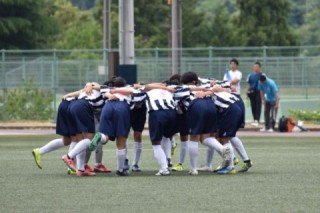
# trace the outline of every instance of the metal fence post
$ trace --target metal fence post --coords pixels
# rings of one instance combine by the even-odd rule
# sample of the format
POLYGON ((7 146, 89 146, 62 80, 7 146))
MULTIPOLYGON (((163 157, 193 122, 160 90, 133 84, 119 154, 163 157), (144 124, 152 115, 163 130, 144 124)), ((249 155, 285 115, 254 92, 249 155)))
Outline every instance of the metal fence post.
MULTIPOLYGON (((155 68, 155 73, 156 75, 154 76, 159 77, 159 65, 158 67, 159 59, 159 49, 157 46, 155 49, 155 63, 156 61, 155 68)), ((154 78, 153 81, 155 80, 154 78)))
POLYGON ((212 49, 214 49, 210 46, 209 48, 208 46, 209 54, 209 67, 208 76, 209 78, 211 74, 211 77, 213 75, 212 64, 212 49))
MULTIPOLYGON (((54 115, 56 114, 57 110, 57 99, 56 101, 57 97, 56 98, 57 94, 57 50, 55 49, 53 49, 53 61, 52 78, 52 85, 54 96, 54 115)), ((55 115, 53 119, 54 121, 55 117, 55 115)))
POLYGON ((6 79, 5 79, 6 77, 5 72, 6 74, 5 69, 5 49, 2 49, 1 52, 2 52, 1 55, 1 59, 2 57, 1 62, 2 60, 1 66, 2 82, 2 86, 1 86, 3 89, 3 110, 2 117, 1 119, 5 121, 7 120, 6 101, 7 103, 7 92, 6 79))
POLYGON ((266 46, 261 47, 263 48, 263 64, 267 65, 266 64, 267 56, 267 48, 269 47, 266 46))

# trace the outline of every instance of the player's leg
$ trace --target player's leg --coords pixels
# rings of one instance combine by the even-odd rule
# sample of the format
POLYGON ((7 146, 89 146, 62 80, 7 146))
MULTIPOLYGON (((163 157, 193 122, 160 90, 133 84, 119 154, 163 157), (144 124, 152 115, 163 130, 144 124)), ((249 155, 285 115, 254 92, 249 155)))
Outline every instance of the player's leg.
POLYGON ((133 149, 134 147, 132 167, 132 171, 136 172, 140 172, 141 170, 139 166, 139 163, 142 151, 142 132, 138 131, 134 131, 133 133, 134 139, 134 144, 133 149))

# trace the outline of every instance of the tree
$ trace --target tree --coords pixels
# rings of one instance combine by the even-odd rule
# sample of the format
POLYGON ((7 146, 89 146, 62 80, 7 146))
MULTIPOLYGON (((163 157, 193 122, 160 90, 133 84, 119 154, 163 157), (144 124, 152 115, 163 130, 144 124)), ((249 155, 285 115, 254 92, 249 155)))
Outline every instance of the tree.
POLYGON ((299 36, 302 44, 305 45, 318 45, 320 42, 320 36, 319 32, 320 26, 319 19, 320 21, 320 7, 315 7, 312 11, 308 12, 304 17, 305 21, 305 24, 303 25, 298 29, 297 30, 299 36))
POLYGON ((297 37, 292 30, 288 27, 288 16, 290 9, 290 5, 288 0, 276 0, 278 1, 270 0, 263 1, 249 0, 237 0, 237 3, 240 9, 240 13, 236 25, 238 28, 238 35, 239 45, 250 46, 260 46, 264 45, 269 46, 273 45, 276 46, 285 46, 298 45, 299 43, 297 37))
POLYGON ((55 0, 54 3, 55 7, 54 16, 61 24, 63 27, 62 33, 57 36, 54 48, 69 49, 98 49, 102 48, 102 31, 101 27, 98 23, 94 18, 91 11, 81 11, 76 7, 72 5, 69 1, 65 0, 55 0))
POLYGON ((0 49, 25 49, 42 48, 49 44, 54 37, 59 31, 58 22, 51 16, 47 12, 46 8, 46 4, 47 0, 26 0, 22 1, 18 0, 0 0, 0 49))

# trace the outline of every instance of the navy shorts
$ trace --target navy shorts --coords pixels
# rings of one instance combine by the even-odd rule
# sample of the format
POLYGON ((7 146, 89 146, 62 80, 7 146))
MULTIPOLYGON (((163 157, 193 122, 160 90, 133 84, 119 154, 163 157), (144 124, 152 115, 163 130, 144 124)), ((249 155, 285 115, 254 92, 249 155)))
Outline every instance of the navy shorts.
POLYGON ((222 138, 225 137, 231 137, 229 138, 235 137, 238 130, 241 127, 242 123, 242 111, 238 104, 235 103, 231 105, 226 109, 220 112, 219 110, 218 115, 218 137, 222 138))
POLYGON ((159 141, 161 140, 163 136, 169 138, 173 136, 175 132, 176 115, 176 111, 174 110, 156 110, 158 111, 153 111, 149 112, 149 117, 148 121, 149 125, 149 132, 151 141, 159 141))
POLYGON ((115 140, 115 138, 120 136, 124 137, 128 137, 128 136, 130 129, 130 110, 129 106, 126 102, 120 101, 108 101, 104 106, 101 113, 100 120, 100 124, 99 131, 102 133, 106 134, 109 138, 111 141, 115 140))
POLYGON ((176 117, 176 129, 175 133, 179 133, 181 135, 179 136, 184 136, 189 135, 189 130, 187 122, 187 114, 186 112, 182 114, 177 114, 176 117))
POLYGON ((203 99, 195 99, 191 104, 188 109, 187 114, 187 120, 189 132, 191 135, 195 135, 211 133, 217 132, 217 116, 216 107, 212 99, 210 98, 205 98, 203 99))
POLYGON ((72 101, 68 101, 64 100, 60 103, 57 114, 56 127, 56 134, 63 136, 71 136, 71 134, 70 127, 72 126, 70 122, 70 117, 68 113, 68 108, 71 102, 72 101))
POLYGON ((95 133, 95 125, 93 109, 87 101, 83 99, 79 99, 74 101, 73 102, 69 108, 69 112, 71 116, 72 123, 75 127, 76 129, 76 133, 79 134, 85 132, 91 133, 95 133))
POLYGON ((240 99, 240 101, 235 102, 239 107, 242 111, 242 113, 241 120, 239 121, 241 124, 240 128, 244 128, 245 126, 245 106, 243 101, 240 95, 238 94, 234 94, 236 97, 240 99))
POLYGON ((145 104, 143 104, 141 108, 135 108, 131 110, 130 114, 131 126, 134 131, 141 132, 144 130, 145 123, 146 121, 146 117, 147 109, 145 104))

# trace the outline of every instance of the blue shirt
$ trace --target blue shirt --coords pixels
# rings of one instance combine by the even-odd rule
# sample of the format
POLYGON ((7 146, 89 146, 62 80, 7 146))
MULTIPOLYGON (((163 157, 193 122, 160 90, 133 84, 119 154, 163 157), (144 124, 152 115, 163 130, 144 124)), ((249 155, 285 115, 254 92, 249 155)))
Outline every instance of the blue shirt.
POLYGON ((264 92, 266 101, 269 102, 275 102, 276 100, 276 94, 278 91, 278 89, 275 83, 272 79, 268 78, 267 79, 265 83, 266 84, 262 84, 259 80, 258 89, 264 92))
POLYGON ((260 72, 259 74, 252 72, 254 73, 250 73, 247 78, 247 82, 250 86, 250 89, 257 91, 258 90, 258 86, 261 74, 260 72))

